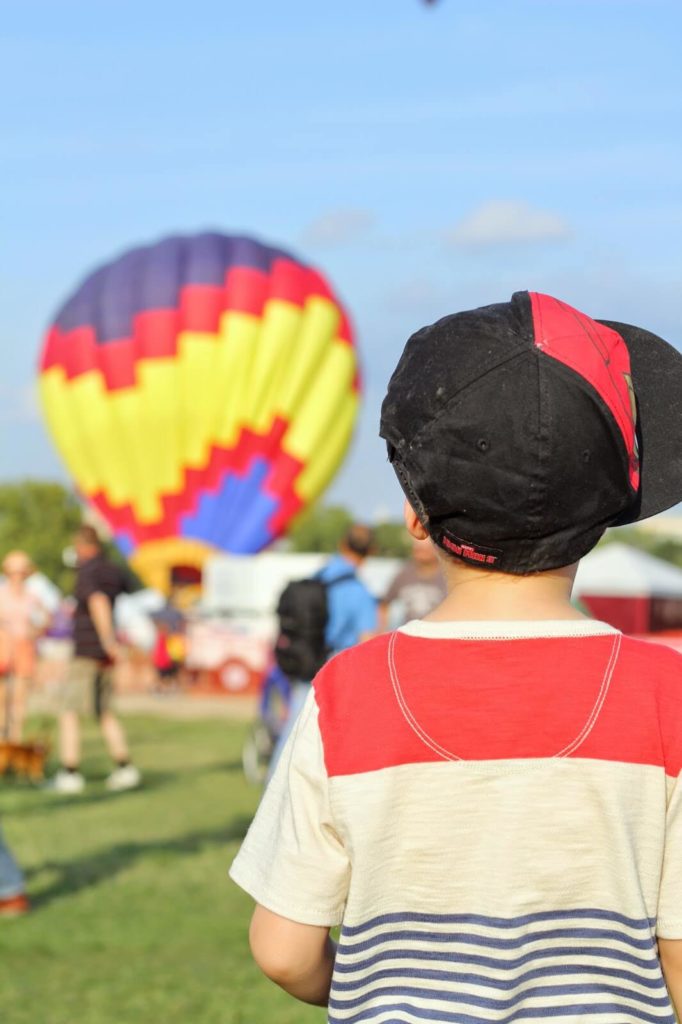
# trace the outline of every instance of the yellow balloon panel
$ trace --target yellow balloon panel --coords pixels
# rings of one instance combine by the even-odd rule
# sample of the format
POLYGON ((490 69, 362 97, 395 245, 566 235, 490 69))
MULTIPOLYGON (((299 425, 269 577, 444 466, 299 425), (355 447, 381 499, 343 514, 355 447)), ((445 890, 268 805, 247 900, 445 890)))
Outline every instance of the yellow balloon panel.
POLYGON ((297 479, 295 489, 300 498, 306 503, 313 501, 323 492, 337 471, 339 463, 345 452, 351 439, 359 404, 359 396, 355 393, 343 395, 335 410, 332 427, 321 440, 316 452, 316 456, 308 462, 297 479))
POLYGON ((335 341, 325 352, 317 368, 314 386, 307 389, 296 415, 287 432, 284 443, 287 452, 305 464, 315 461, 316 453, 327 434, 334 431, 337 407, 345 399, 355 395, 352 386, 356 371, 355 351, 345 342, 335 341))

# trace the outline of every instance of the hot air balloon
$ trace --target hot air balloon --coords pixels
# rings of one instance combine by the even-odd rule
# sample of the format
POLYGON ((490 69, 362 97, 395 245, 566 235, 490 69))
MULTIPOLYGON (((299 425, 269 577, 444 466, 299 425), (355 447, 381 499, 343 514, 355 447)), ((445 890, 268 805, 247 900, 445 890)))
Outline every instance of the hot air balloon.
POLYGON ((81 494, 107 523, 118 546, 144 581, 167 590, 172 571, 182 567, 200 568, 208 555, 218 551, 253 554, 283 534, 293 517, 324 490, 340 464, 350 440, 360 398, 358 362, 348 317, 325 278, 290 254, 250 238, 204 233, 190 237, 173 237, 129 251, 90 274, 62 306, 46 334, 40 361, 40 393, 49 431, 81 494))

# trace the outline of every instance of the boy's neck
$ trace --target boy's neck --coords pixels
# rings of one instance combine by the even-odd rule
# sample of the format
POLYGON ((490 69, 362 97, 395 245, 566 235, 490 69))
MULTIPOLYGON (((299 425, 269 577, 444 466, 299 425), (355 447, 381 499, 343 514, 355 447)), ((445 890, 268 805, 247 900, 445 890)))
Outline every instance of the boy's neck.
POLYGON ((517 576, 475 568, 447 559, 443 566, 448 588, 448 596, 426 619, 432 621, 465 620, 471 621, 584 619, 585 617, 569 602, 577 564, 526 576, 517 576))

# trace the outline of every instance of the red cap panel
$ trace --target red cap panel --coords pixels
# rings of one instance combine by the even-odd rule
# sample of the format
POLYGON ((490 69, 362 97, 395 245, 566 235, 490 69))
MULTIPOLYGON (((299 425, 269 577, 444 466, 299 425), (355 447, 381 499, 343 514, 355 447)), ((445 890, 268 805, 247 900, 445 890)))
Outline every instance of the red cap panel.
POLYGON ((640 476, 639 456, 636 429, 636 406, 631 377, 630 355, 623 338, 614 330, 598 323, 574 308, 550 296, 538 293, 529 293, 531 302, 535 345, 539 349, 576 372, 591 385, 612 413, 624 441, 629 461, 629 482, 635 492, 639 488, 640 476))

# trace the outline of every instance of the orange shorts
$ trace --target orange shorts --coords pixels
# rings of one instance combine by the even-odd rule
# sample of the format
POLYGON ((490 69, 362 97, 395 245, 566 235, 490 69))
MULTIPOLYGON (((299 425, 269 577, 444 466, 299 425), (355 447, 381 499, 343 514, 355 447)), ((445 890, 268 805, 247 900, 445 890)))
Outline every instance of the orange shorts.
POLYGON ((34 642, 28 638, 18 638, 12 637, 5 633, 0 631, 0 675, 11 675, 21 679, 31 680, 34 676, 36 664, 36 654, 34 642))

